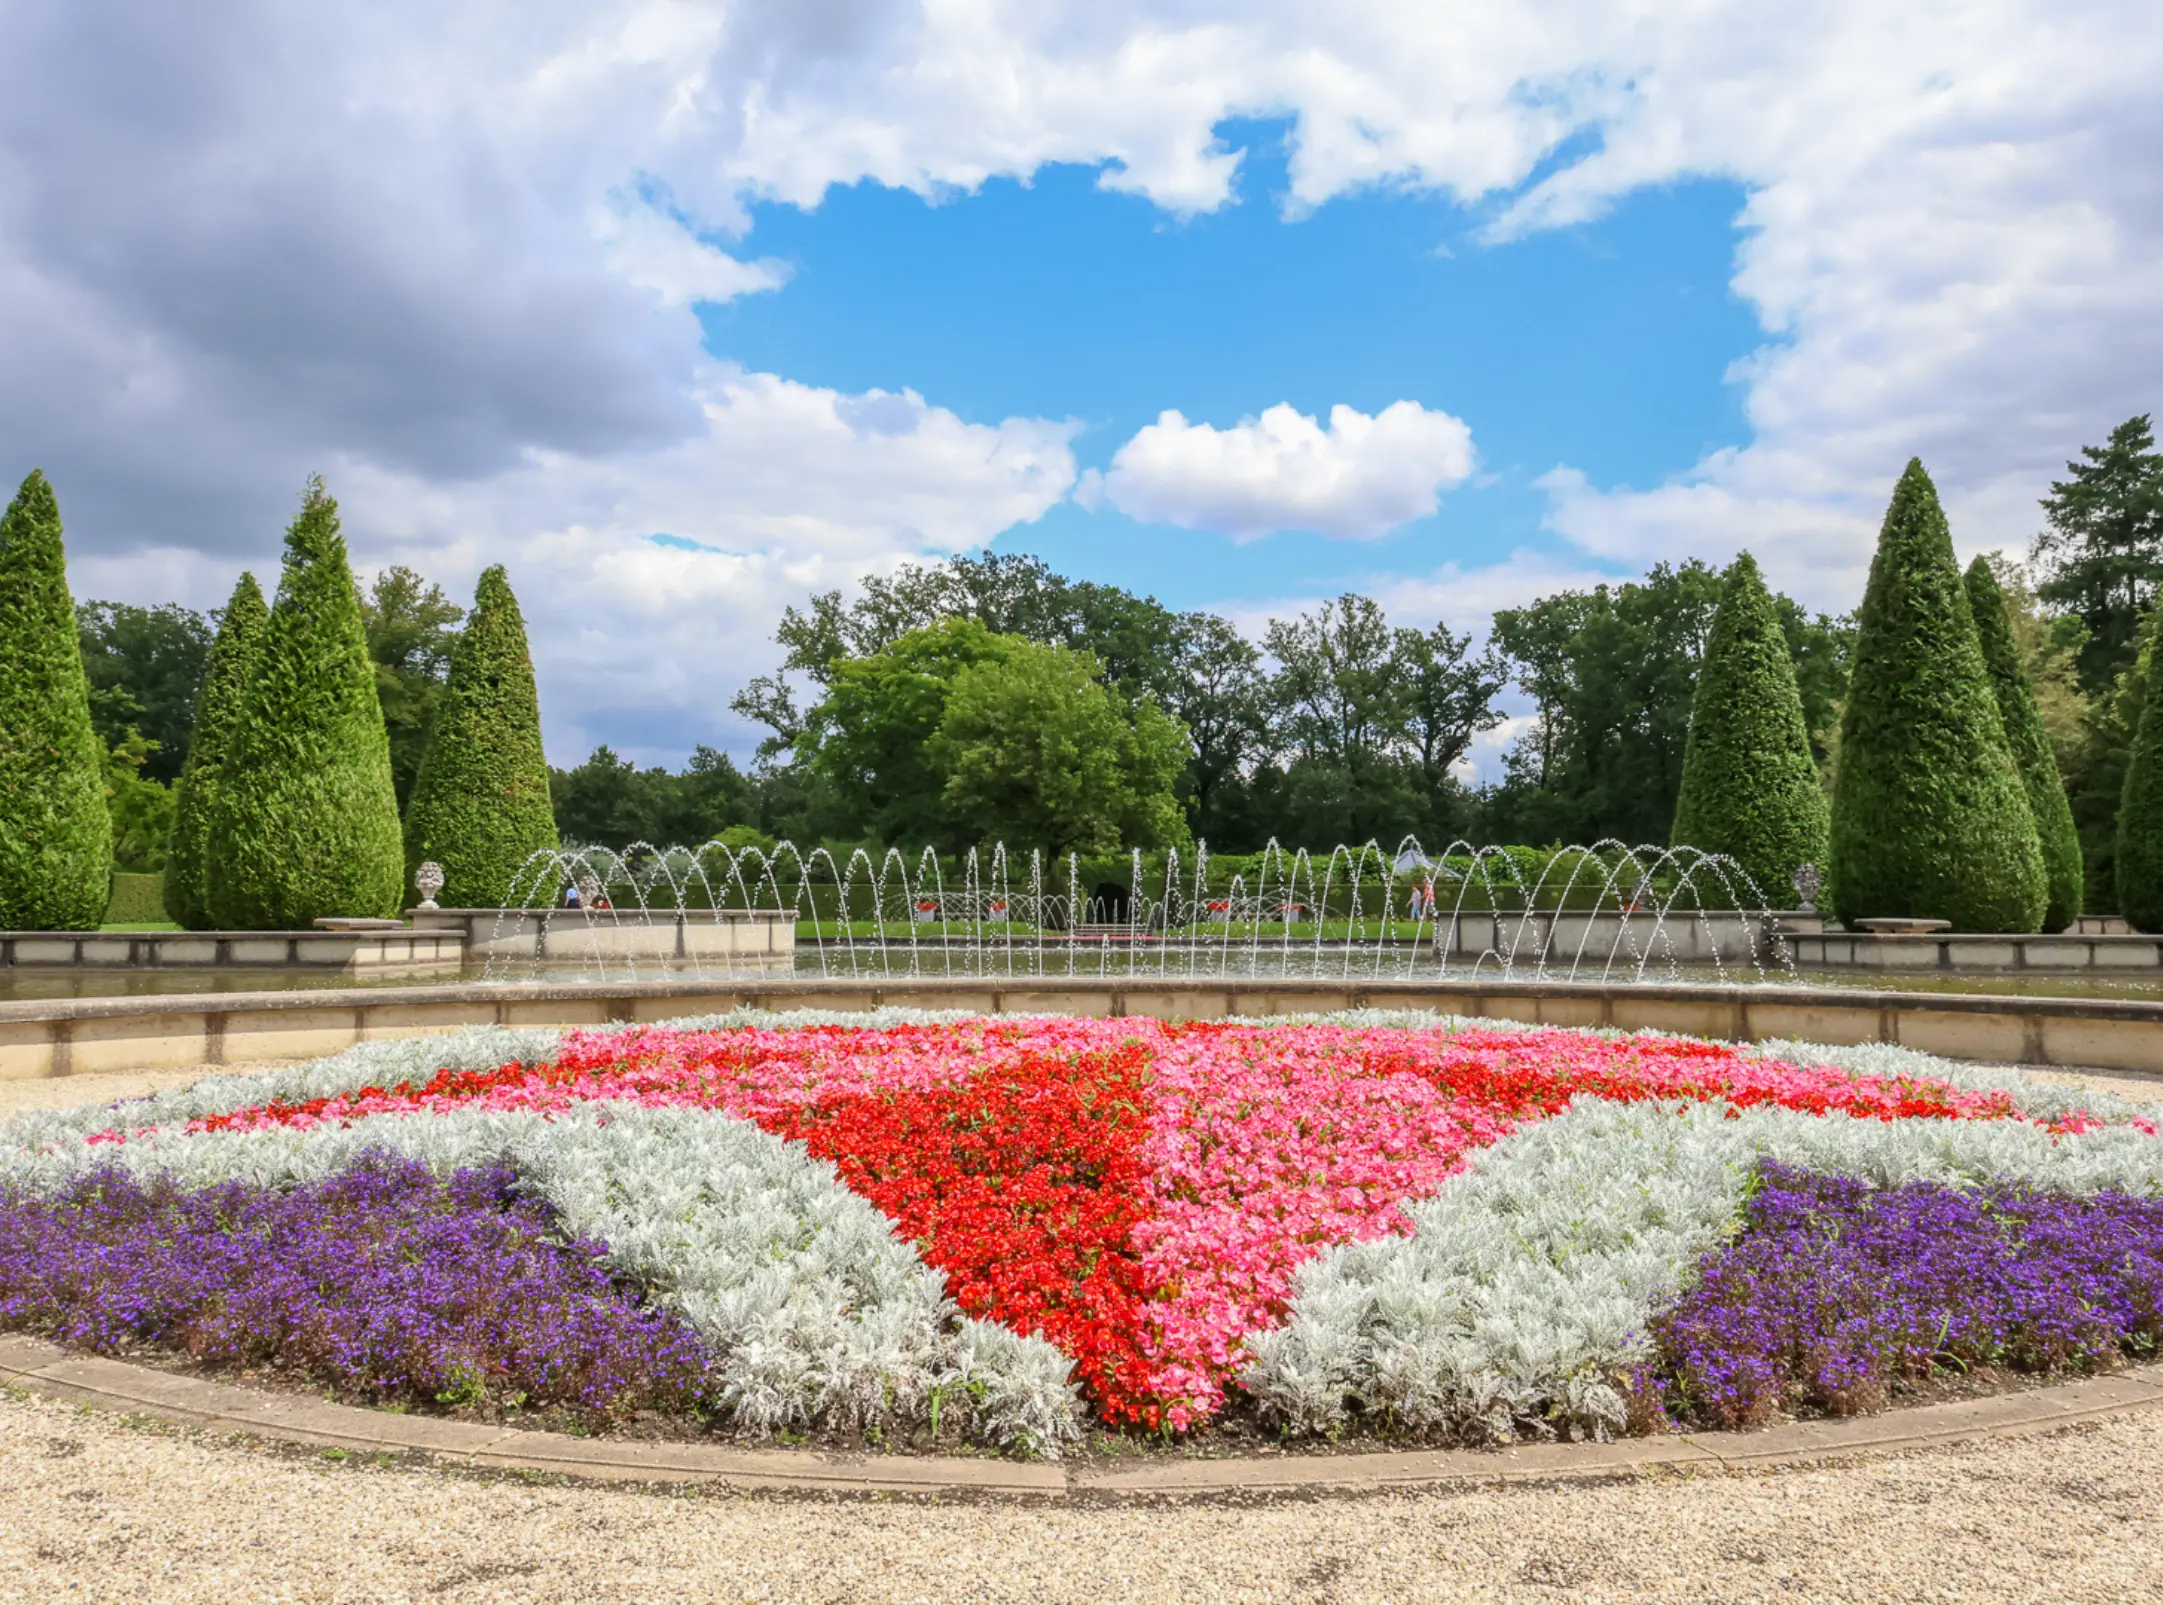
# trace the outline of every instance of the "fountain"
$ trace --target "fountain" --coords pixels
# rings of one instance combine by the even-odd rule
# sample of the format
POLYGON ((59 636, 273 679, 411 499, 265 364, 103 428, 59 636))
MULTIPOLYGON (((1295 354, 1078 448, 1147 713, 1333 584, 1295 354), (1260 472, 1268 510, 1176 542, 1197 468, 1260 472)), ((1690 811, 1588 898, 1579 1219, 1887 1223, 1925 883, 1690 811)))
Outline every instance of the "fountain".
POLYGON ((519 870, 499 910, 416 912, 416 920, 468 922, 468 954, 491 980, 721 978, 785 975, 849 978, 1242 977, 1651 981, 1792 979, 1792 957, 1757 887, 1733 860, 1689 848, 1635 847, 1614 840, 1538 854, 1458 841, 1431 855, 1410 837, 1392 854, 1373 842, 1318 853, 1271 844, 1230 875, 1215 872, 1207 848, 1146 859, 1138 849, 1108 878, 1102 860, 1013 853, 1002 845, 957 855, 742 846, 583 848, 535 853, 519 870))

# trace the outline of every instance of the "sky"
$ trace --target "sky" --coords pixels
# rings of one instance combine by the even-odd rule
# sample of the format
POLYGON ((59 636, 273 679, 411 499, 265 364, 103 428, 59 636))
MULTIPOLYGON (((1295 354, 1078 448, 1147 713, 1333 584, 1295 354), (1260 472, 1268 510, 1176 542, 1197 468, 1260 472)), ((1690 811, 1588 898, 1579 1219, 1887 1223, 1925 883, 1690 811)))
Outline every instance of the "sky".
POLYGON ((727 702, 778 657, 770 633, 783 606, 905 561, 988 547, 1261 627, 1348 588, 1377 596, 1398 622, 1483 632, 1494 609, 1672 562, 1754 551, 1777 586, 1829 611, 1857 602, 1886 495, 1910 455, 1932 469, 1963 551, 2026 548, 2051 477, 2122 418, 2163 406, 2163 29, 2150 4, 1932 3, 1269 3, 471 0, 318 8, 287 3, 7 0, 0 39, 0 477, 45 467, 62 501, 77 597, 215 606, 245 566, 268 581, 305 475, 326 475, 362 571, 408 562, 464 600, 482 567, 505 563, 530 624, 551 758, 572 764, 603 740, 647 763, 756 742, 727 702))

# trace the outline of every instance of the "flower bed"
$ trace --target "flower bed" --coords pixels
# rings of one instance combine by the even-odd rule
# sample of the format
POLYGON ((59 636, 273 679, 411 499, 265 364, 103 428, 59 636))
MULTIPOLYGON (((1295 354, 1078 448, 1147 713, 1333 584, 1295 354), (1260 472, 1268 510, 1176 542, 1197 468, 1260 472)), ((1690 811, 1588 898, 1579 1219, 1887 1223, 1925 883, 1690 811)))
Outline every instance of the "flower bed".
POLYGON ((1772 1163, 1765 1166, 1736 1240, 1710 1255, 1690 1289, 1655 1324, 1665 1404, 1678 1415, 1727 1428, 1758 1425, 1784 1406, 1816 1407, 1839 1415, 1883 1407, 1896 1380, 1928 1375, 1934 1368, 1998 1365, 2034 1371, 2093 1366, 2125 1352, 2151 1356, 2163 1331, 2163 1201, 2109 1192, 2081 1199, 2003 1184, 1965 1190, 1934 1182, 1914 1182, 1888 1189, 1772 1163))
POLYGON ((144 1184, 120 1169, 94 1170, 49 1199, 21 1200, 0 1213, 0 1322, 108 1353, 152 1343, 207 1361, 289 1368, 386 1402, 562 1406, 591 1417, 691 1407, 703 1389, 704 1352, 681 1320, 632 1301, 608 1276, 601 1244, 562 1239, 551 1209, 518 1193, 508 1165, 462 1170, 439 1182, 424 1165, 376 1153, 298 1189, 271 1190, 236 1182, 189 1191, 163 1176, 144 1184))
MULTIPOLYGON (((904 1426, 1050 1452, 1078 1430, 1077 1397, 1105 1423, 1188 1430, 1238 1402, 1288 1431, 1335 1431, 1351 1419, 1464 1437, 1610 1432, 1654 1419, 1660 1386, 1711 1411, 1707 1366, 1656 1334, 1712 1331, 1719 1306, 1678 1303, 1694 1288, 1713 1288, 1765 1162, 1870 1185, 2022 1186, 2072 1198, 2114 1188, 2126 1209, 2163 1191, 2162 1145, 2140 1115, 2107 1099, 2071 1099, 1889 1051, 1767 1053, 1673 1038, 1364 1018, 1276 1025, 947 1018, 844 1025, 765 1019, 601 1032, 494 1034, 382 1049, 122 1107, 11 1121, 0 1158, 10 1208, 37 1206, 101 1165, 190 1187, 240 1177, 258 1186, 306 1185, 373 1148, 413 1155, 441 1176, 471 1163, 508 1163, 574 1234, 606 1244, 612 1270, 698 1334, 714 1411, 753 1431, 812 1425, 904 1426)), ((2146 1242, 2156 1223, 2135 1209, 2122 1228, 2146 1242)))

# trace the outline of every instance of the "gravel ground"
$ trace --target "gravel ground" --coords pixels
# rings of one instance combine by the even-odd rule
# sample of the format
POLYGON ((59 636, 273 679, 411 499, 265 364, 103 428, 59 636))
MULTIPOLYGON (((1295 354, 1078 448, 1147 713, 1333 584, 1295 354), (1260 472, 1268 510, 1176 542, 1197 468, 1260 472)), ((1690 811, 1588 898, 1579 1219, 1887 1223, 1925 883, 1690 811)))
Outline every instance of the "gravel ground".
POLYGON ((2163 1596, 2163 1414, 2140 1414, 2065 1433, 1815 1469, 1269 1503, 1048 1508, 989 1503, 929 1505, 542 1485, 327 1459, 137 1425, 52 1402, 0 1398, 0 1599, 31 1601, 741 1601, 1604 1601, 2136 1601, 2163 1596))
MULTIPOLYGON (((1041 1507, 996 1503, 883 1503, 522 1482, 344 1460, 170 1429, 8 1393, 0 1410, 0 1601, 751 1601, 1229 1600, 2124 1601, 2163 1599, 2163 1413, 2139 1414, 2051 1436, 1778 1472, 1233 1504, 1041 1507)), ((0 1083, 0 1111, 127 1096, 188 1081, 200 1070, 0 1083)), ((2141 1098, 2163 1097, 2157 1080, 2052 1074, 2141 1098)))

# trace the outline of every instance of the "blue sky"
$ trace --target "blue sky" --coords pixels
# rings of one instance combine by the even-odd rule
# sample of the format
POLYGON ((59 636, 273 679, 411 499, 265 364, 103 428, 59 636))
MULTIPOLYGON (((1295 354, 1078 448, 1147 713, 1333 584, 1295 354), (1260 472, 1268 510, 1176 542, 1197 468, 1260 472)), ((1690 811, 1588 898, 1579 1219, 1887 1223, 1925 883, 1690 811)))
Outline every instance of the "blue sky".
POLYGON ((1107 505, 1089 511, 1069 501, 995 539, 996 549, 1039 553, 1063 573, 1154 592, 1175 608, 1325 594, 1384 574, 1556 549, 1535 479, 1561 463, 1581 469, 1597 486, 1646 488, 1749 436, 1730 364, 1766 342, 1752 312, 1729 290, 1742 194, 1732 183, 1699 181, 1636 192, 1601 219, 1492 245, 1480 237, 1492 214, 1405 192, 1362 192, 1288 215, 1281 124, 1220 125, 1221 140, 1247 150, 1234 205, 1187 219, 1099 185, 1096 170, 1066 165, 933 200, 866 182, 830 191, 814 210, 763 203, 736 254, 786 261, 792 274, 781 290, 700 308, 707 346, 716 356, 845 392, 913 388, 970 419, 1026 415, 1082 421, 1073 447, 1080 466, 1103 469, 1118 447, 1167 407, 1223 428, 1281 402, 1318 417, 1340 403, 1370 414, 1408 397, 1470 424, 1479 476, 1444 495, 1440 511, 1372 540, 1341 540, 1289 529, 1250 541, 1138 522, 1107 505))

